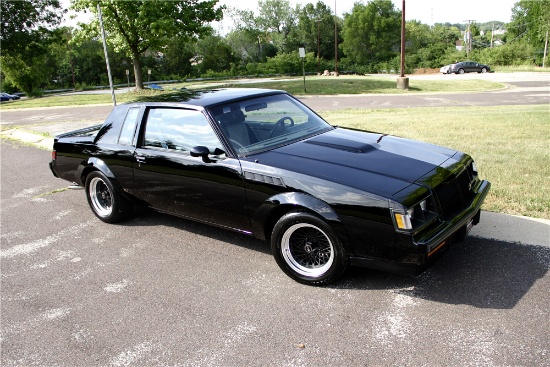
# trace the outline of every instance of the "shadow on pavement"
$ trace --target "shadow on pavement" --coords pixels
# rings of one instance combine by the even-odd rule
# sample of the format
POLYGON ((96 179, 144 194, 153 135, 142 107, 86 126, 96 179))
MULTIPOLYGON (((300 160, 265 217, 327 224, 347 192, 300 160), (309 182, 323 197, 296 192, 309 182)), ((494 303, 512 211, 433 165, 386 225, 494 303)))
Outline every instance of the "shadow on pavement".
MULTIPOLYGON (((378 290, 391 290, 404 295, 447 304, 465 304, 479 308, 512 309, 530 289, 537 280, 545 276, 550 264, 550 248, 541 246, 525 245, 472 237, 468 237, 465 242, 455 244, 431 267, 418 276, 404 276, 356 267, 349 268, 341 281, 328 287, 336 289, 378 290)), ((140 207, 137 212, 139 216, 119 224, 125 226, 153 226, 160 225, 169 226, 224 242, 266 254, 271 255, 270 246, 252 237, 217 228, 207 225, 154 212, 140 207)))
POLYGON ((513 308, 529 290, 537 280, 545 276, 550 264, 550 247, 527 245, 469 237, 465 242, 456 244, 431 267, 417 277, 408 277, 359 269, 353 269, 348 272, 343 288, 362 289, 377 289, 396 288, 397 293, 440 303, 470 305, 478 308, 509 309, 513 308))

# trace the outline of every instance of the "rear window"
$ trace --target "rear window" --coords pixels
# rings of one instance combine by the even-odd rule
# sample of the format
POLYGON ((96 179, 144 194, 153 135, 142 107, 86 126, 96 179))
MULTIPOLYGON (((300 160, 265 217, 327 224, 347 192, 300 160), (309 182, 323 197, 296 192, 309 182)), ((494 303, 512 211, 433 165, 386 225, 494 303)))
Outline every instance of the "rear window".
POLYGON ((133 140, 137 123, 137 118, 139 114, 139 108, 130 108, 128 111, 122 126, 121 131, 119 138, 118 143, 122 145, 133 145, 133 140))

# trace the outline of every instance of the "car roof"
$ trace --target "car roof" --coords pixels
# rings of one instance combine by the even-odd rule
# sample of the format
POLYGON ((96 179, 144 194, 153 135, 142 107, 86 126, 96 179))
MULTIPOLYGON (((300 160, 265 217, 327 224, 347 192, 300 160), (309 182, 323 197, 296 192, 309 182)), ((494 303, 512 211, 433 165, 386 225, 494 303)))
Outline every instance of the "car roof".
POLYGON ((206 108, 234 101, 269 95, 280 94, 286 94, 286 92, 279 90, 251 88, 222 88, 224 89, 200 90, 179 90, 174 92, 142 97, 136 101, 125 104, 126 106, 131 105, 140 105, 144 104, 151 105, 178 105, 182 107, 199 107, 206 108))

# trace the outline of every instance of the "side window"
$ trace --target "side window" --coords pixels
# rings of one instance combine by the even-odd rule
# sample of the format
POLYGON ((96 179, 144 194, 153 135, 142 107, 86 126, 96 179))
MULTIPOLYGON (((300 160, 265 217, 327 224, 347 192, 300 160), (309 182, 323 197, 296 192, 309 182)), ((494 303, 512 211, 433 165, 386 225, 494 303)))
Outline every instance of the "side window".
POLYGON ((202 113, 198 111, 172 108, 152 108, 148 110, 143 147, 153 147, 181 151, 190 151, 193 147, 200 146, 206 146, 212 154, 217 148, 222 149, 222 146, 208 121, 202 113))
POLYGON ((130 108, 128 111, 125 119, 122 126, 119 138, 118 143, 122 145, 132 145, 135 129, 137 123, 137 119, 139 112, 139 108, 130 108))

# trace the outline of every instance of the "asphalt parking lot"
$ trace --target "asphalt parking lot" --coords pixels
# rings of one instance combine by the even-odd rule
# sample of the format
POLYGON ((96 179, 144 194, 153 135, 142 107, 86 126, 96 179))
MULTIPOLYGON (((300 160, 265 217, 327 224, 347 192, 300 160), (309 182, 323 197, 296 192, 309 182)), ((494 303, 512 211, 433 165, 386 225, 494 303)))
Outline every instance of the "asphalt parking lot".
POLYGON ((0 150, 1 264, 0 366, 459 366, 550 366, 550 303, 550 241, 548 224, 523 218, 495 216, 487 212, 465 243, 455 245, 437 263, 417 278, 355 268, 349 269, 341 282, 327 287, 308 287, 292 281, 279 270, 266 244, 249 237, 141 209, 129 220, 113 226, 97 220, 88 207, 83 191, 66 190, 67 182, 55 178, 48 169, 49 151, 2 139, 0 150), (523 237, 522 231, 535 232, 523 237))

